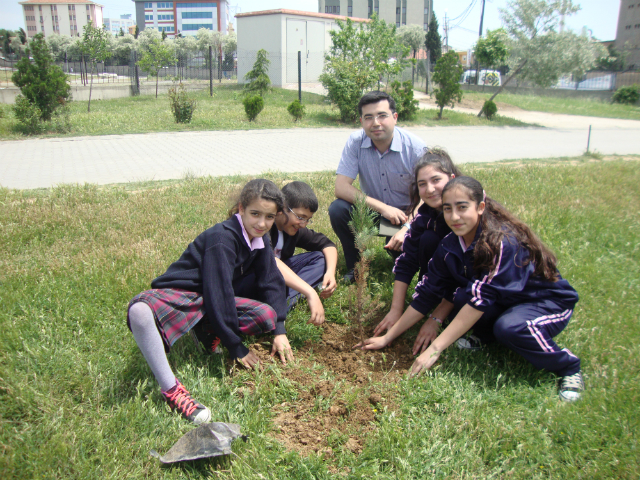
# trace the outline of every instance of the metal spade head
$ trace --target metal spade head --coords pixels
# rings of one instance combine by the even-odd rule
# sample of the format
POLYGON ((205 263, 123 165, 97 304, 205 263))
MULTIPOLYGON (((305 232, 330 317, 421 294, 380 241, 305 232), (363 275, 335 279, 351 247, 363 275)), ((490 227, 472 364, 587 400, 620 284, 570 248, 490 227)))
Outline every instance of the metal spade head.
POLYGON ((246 436, 241 435, 239 425, 219 422, 214 422, 201 425, 182 436, 171 448, 166 454, 162 456, 155 450, 151 450, 150 454, 159 459, 162 463, 167 464, 183 461, 195 460, 223 455, 227 455, 231 453, 231 444, 233 440, 240 437, 246 441, 246 436))

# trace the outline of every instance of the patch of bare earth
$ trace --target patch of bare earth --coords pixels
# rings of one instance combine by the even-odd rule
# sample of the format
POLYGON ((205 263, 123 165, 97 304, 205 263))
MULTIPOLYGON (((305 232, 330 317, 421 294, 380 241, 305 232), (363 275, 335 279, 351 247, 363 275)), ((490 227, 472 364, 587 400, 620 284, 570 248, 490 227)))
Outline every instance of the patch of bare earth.
MULTIPOLYGON (((345 448, 358 455, 362 450, 367 436, 377 428, 376 416, 385 409, 392 411, 396 409, 395 385, 407 372, 414 360, 411 354, 411 343, 401 338, 382 351, 364 351, 351 348, 359 341, 349 326, 325 323, 322 341, 318 343, 308 343, 296 352, 296 366, 281 368, 280 375, 296 385, 299 391, 296 401, 279 403, 271 410, 274 414, 272 435, 288 449, 296 451, 305 456, 316 452, 328 459, 334 455, 334 448, 345 448)), ((274 361, 270 356, 270 347, 257 343, 250 346, 267 365, 274 361)))

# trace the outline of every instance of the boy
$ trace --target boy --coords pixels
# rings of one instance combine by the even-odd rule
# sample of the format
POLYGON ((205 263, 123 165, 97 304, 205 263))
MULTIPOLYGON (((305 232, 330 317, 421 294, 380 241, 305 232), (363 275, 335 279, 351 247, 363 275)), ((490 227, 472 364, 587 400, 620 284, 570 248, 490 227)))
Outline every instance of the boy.
POLYGON ((310 324, 319 325, 324 322, 324 309, 319 297, 329 298, 336 289, 337 248, 334 243, 322 234, 306 228, 312 221, 312 217, 318 208, 318 200, 310 186, 304 182, 294 181, 281 188, 285 198, 284 212, 278 213, 270 232, 270 237, 277 265, 284 278, 287 289, 287 300, 289 310, 294 306, 301 294, 306 296, 311 313, 310 324), (296 247, 304 249, 308 251, 294 256, 296 247), (322 290, 319 296, 315 288, 320 285, 322 290))

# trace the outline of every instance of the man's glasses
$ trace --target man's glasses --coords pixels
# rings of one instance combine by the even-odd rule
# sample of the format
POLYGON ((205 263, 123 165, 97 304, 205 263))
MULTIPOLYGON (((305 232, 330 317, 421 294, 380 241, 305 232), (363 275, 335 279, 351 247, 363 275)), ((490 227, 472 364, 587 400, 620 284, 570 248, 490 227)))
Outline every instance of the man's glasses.
POLYGON ((289 210, 300 223, 304 225, 311 224, 313 223, 312 219, 310 219, 303 217, 298 216, 290 207, 287 207, 289 210))
POLYGON ((382 122, 389 118, 390 116, 389 114, 385 113, 381 113, 375 116, 373 115, 365 115, 362 119, 366 122, 373 122, 374 119, 378 121, 378 122, 382 122))

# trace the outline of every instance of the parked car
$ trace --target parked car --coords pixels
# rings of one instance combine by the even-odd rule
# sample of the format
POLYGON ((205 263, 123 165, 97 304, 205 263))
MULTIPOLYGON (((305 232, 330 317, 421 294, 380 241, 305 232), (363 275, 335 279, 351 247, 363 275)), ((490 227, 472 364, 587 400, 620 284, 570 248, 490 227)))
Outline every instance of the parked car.
MULTIPOLYGON (((478 85, 497 86, 501 86, 501 79, 500 72, 496 70, 486 70, 482 69, 484 70, 480 70, 480 77, 477 83, 478 85)), ((476 70, 466 70, 461 76, 459 83, 462 84, 476 84, 476 70)))

